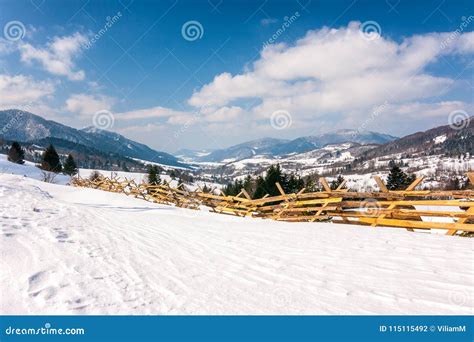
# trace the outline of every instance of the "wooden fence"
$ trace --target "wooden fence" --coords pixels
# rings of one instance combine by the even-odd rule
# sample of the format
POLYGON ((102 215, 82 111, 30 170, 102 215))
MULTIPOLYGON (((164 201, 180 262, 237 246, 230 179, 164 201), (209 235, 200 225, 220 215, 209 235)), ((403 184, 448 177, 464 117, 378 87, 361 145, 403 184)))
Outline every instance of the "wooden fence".
MULTIPOLYGON (((107 191, 122 193, 152 202, 198 210, 202 206, 206 206, 216 213, 265 218, 281 221, 298 222, 331 221, 335 223, 354 224, 375 227, 379 226, 405 228, 412 231, 416 229, 445 229, 448 235, 463 234, 470 234, 474 232, 474 190, 447 191, 437 190, 415 190, 423 181, 422 177, 418 178, 404 190, 394 191, 388 190, 381 178, 374 176, 380 192, 351 192, 342 184, 333 191, 324 177, 319 178, 324 191, 316 192, 307 192, 303 189, 297 193, 286 194, 280 184, 276 183, 280 196, 265 196, 259 199, 254 199, 243 189, 237 196, 218 195, 197 190, 191 191, 182 185, 174 188, 167 183, 156 185, 141 183, 126 179, 100 177, 93 180, 77 177, 73 178, 72 184, 76 186, 95 188, 107 191)), ((474 185, 474 173, 468 173, 469 181, 474 185)))

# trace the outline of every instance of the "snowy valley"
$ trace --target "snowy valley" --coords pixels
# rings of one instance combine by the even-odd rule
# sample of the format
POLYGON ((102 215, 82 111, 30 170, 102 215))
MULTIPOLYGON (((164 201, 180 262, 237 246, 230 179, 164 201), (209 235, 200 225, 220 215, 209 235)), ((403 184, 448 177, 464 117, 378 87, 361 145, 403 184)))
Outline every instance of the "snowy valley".
POLYGON ((2 156, 0 163, 1 287, 0 306, 2 314, 307 314, 471 314, 473 305, 471 289, 474 270, 466 262, 474 252, 471 239, 432 234, 414 233, 399 229, 368 228, 327 223, 289 223, 258 219, 226 216, 208 212, 205 208, 198 211, 156 204, 114 193, 65 185, 68 181, 67 176, 59 176, 56 184, 42 182, 37 168, 30 164, 18 165, 9 162, 2 156))

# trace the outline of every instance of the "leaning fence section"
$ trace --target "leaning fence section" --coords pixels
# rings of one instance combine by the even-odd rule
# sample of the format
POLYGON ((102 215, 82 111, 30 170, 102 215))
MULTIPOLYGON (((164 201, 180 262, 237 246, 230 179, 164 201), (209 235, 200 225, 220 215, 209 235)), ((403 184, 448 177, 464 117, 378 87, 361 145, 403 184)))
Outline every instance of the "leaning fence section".
MULTIPOLYGON (((449 235, 474 233, 474 190, 445 191, 439 190, 416 190, 422 183, 423 177, 418 178, 404 190, 389 190, 380 177, 374 176, 380 191, 366 192, 354 192, 347 189, 344 182, 336 189, 332 189, 324 177, 319 178, 323 191, 307 192, 303 189, 297 193, 286 194, 280 184, 275 183, 280 193, 277 197, 268 195, 258 199, 252 199, 244 188, 237 196, 204 192, 200 188, 190 192, 183 184, 172 188, 169 183, 154 185, 140 183, 127 179, 100 177, 94 179, 74 178, 71 183, 75 186, 86 187, 120 193, 156 203, 197 210, 202 206, 209 207, 211 211, 222 214, 270 219, 291 222, 303 222, 330 221, 336 223, 352 224, 373 227, 392 227, 418 230, 443 229, 449 235)), ((474 173, 468 173, 469 180, 474 186, 474 173)))

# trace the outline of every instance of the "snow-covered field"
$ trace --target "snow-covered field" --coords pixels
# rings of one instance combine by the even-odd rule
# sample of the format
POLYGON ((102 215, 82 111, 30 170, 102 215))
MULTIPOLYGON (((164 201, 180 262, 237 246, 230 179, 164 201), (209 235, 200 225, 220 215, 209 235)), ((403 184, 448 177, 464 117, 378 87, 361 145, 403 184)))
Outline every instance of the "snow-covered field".
MULTIPOLYGON (((42 182, 29 177, 0 173, 0 314, 472 314, 474 275, 472 239, 409 232, 399 229, 336 225, 328 223, 288 223, 248 218, 240 218, 155 204, 113 193, 42 182)), ((17 166, 31 172, 32 165, 17 166)), ((5 161, 0 160, 0 169, 6 170, 5 161)))

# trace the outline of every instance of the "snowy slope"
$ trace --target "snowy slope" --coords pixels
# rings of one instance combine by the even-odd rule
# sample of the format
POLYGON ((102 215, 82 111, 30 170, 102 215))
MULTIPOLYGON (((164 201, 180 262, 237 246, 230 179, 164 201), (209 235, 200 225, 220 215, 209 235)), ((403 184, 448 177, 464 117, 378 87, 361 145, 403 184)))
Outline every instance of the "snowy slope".
POLYGON ((45 183, 16 175, 0 174, 0 314, 338 314, 472 314, 472 293, 474 271, 470 262, 473 256, 473 239, 412 233, 400 229, 368 228, 320 223, 288 223, 248 218, 240 218, 153 204, 119 194, 45 183))
MULTIPOLYGON (((27 161, 22 165, 9 162, 6 155, 0 153, 0 174, 13 174, 40 180, 44 180, 44 173, 51 174, 50 172, 46 172, 36 167, 34 163, 27 161)), ((59 184, 66 184, 70 181, 70 177, 62 174, 54 175, 54 183, 59 184)))

